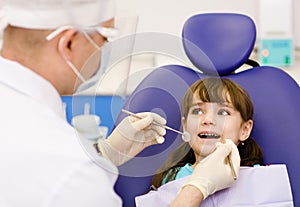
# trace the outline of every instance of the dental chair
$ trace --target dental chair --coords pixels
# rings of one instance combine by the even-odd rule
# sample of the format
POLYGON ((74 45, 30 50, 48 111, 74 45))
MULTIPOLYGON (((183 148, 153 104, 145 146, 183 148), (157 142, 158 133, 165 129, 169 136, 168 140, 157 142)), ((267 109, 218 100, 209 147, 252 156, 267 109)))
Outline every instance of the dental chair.
MULTIPOLYGON (((300 166, 299 162, 300 152, 300 112, 299 108, 300 102, 300 87, 289 75, 279 68, 268 66, 261 66, 249 58, 253 50, 256 38, 256 26, 250 17, 241 14, 221 13, 209 13, 192 16, 184 24, 182 35, 182 41, 186 54, 195 67, 191 68, 179 65, 167 65, 156 69, 147 76, 137 87, 124 104, 123 108, 133 112, 151 111, 159 114, 166 118, 168 126, 180 130, 181 126, 180 104, 183 96, 188 87, 197 80, 210 76, 219 76, 231 79, 241 85, 249 94, 253 101, 255 110, 254 121, 254 127, 251 135, 263 149, 265 164, 286 164, 290 179, 295 207, 300 207, 300 166)), ((135 206, 134 197, 148 192, 153 174, 164 162, 168 156, 182 141, 180 136, 171 131, 167 131, 164 144, 148 147, 135 158, 119 167, 120 174, 115 187, 116 191, 123 199, 125 207, 135 206)), ((114 125, 116 125, 127 115, 120 113, 114 125)))

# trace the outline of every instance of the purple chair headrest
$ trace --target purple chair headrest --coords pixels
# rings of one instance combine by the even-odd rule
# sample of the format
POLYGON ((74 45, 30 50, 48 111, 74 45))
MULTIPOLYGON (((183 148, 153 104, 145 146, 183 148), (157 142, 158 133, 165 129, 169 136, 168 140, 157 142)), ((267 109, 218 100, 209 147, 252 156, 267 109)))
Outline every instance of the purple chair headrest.
POLYGON ((215 75, 226 75, 233 72, 247 61, 253 49, 256 37, 256 28, 253 20, 249 17, 242 14, 220 13, 211 13, 207 14, 201 14, 195 15, 189 18, 184 25, 182 35, 184 48, 188 57, 195 66, 201 71, 206 74, 215 75))

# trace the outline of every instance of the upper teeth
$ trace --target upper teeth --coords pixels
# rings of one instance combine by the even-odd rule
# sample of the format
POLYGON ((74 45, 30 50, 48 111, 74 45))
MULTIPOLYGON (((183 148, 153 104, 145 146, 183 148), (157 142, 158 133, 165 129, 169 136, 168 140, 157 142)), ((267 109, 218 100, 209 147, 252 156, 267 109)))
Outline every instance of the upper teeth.
POLYGON ((217 134, 211 133, 204 134, 202 133, 198 135, 201 137, 214 137, 216 138, 221 137, 217 134))
POLYGON ((219 136, 216 134, 208 133, 210 134, 201 134, 199 135, 212 136, 219 136))

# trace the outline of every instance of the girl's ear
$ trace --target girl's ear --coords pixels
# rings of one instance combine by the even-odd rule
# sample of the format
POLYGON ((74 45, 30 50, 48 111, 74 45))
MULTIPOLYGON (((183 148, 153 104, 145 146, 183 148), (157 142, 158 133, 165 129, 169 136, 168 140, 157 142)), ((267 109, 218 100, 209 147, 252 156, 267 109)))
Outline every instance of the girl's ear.
POLYGON ((242 141, 240 142, 244 141, 249 138, 251 132, 253 127, 253 122, 252 120, 248 120, 248 121, 242 124, 242 130, 241 135, 239 141, 242 141))

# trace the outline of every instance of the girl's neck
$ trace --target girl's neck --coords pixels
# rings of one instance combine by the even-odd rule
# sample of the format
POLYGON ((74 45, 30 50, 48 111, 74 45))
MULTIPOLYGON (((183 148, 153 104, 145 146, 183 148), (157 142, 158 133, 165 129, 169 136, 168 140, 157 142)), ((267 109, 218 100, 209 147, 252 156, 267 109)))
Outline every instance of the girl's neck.
POLYGON ((194 169, 197 165, 198 163, 199 165, 200 161, 202 161, 205 157, 202 156, 195 153, 196 160, 191 167, 194 169))

